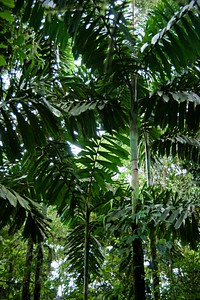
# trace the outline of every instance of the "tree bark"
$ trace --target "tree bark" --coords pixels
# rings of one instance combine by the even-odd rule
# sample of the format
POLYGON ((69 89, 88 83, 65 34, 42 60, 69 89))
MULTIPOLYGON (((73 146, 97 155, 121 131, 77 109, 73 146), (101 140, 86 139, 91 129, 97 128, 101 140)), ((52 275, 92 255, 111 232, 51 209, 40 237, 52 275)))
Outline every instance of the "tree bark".
MULTIPOLYGON (((138 168, 138 114, 137 91, 137 76, 132 78, 131 86, 132 85, 131 93, 130 108, 131 113, 130 128, 130 140, 131 162, 132 176, 131 185, 133 190, 132 203, 132 211, 133 215, 139 211, 140 205, 137 194, 139 189, 138 168)), ((134 300, 146 300, 145 287, 145 281, 144 262, 143 247, 141 238, 137 237, 132 243, 133 257, 133 280, 134 300)), ((133 234, 137 233, 137 230, 139 226, 134 220, 132 226, 132 232, 133 234)))
POLYGON ((47 266, 47 278, 50 276, 51 272, 51 266, 53 258, 53 253, 51 252, 53 252, 50 246, 47 246, 48 250, 47 266))
MULTIPOLYGON (((155 300, 159 300, 160 298, 160 293, 159 284, 160 282, 158 264, 157 257, 156 240, 157 242, 156 229, 152 221, 149 226, 150 234, 149 233, 150 243, 151 260, 152 264, 152 282, 153 284, 152 289, 153 299, 155 300)), ((146 166, 147 182, 148 186, 152 185, 151 166, 150 152, 149 145, 149 140, 148 133, 144 131, 145 149, 146 166)))
POLYGON ((25 264, 24 275, 23 279, 22 294, 22 300, 30 300, 30 286, 31 272, 31 268, 33 257, 33 242, 31 238, 31 236, 28 240, 27 247, 26 259, 25 264))
POLYGON ((159 271, 157 257, 156 240, 157 240, 156 235, 156 231, 154 225, 155 224, 150 224, 150 236, 149 234, 150 242, 151 259, 152 265, 152 277, 153 289, 152 287, 153 299, 155 300, 159 300, 160 298, 160 294, 159 283, 160 285, 159 271))
POLYGON ((7 288, 5 290, 5 299, 7 296, 8 300, 10 296, 12 291, 14 281, 13 283, 13 273, 14 267, 12 259, 9 259, 8 266, 8 276, 6 281, 7 285, 7 288))
MULTIPOLYGON (((137 75, 132 75, 130 85, 130 95, 131 93, 130 102, 130 141, 131 163, 132 175, 131 186, 133 190, 132 203, 132 210, 133 218, 135 213, 137 213, 140 208, 140 204, 138 199, 139 185, 138 160, 138 110, 137 87, 137 75)), ((133 254, 133 280, 134 300, 146 300, 145 285, 144 259, 142 239, 139 237, 134 240, 132 244, 133 254)), ((132 8, 132 26, 133 34, 134 36, 135 18, 135 0, 131 0, 132 8)), ((132 234, 136 233, 139 225, 133 220, 132 227, 132 234)))
POLYGON ((42 277, 43 259, 43 250, 42 243, 40 243, 37 247, 37 254, 36 263, 35 278, 34 295, 34 300, 40 300, 41 296, 41 283, 42 277))
MULTIPOLYGON (((135 300, 144 300, 146 299, 145 286, 145 282, 144 261, 143 248, 142 241, 140 238, 136 238, 133 242, 132 244, 133 252, 133 268, 134 266, 133 277, 134 279, 133 286, 134 284, 133 289, 134 293, 133 298, 135 300)), ((132 225, 132 232, 136 232, 134 231, 138 229, 138 227, 135 223, 133 224, 132 225)))
POLYGON ((90 213, 88 205, 88 203, 86 203, 85 210, 86 215, 85 226, 85 241, 84 258, 84 294, 83 298, 84 300, 88 300, 88 293, 89 275, 89 251, 90 233, 89 225, 90 217, 90 213))

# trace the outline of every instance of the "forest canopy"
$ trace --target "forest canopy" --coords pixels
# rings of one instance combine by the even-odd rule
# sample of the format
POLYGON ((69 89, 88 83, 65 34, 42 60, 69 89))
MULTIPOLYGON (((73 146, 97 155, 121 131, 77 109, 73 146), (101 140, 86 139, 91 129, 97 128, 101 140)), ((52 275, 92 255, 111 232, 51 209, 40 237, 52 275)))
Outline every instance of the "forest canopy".
POLYGON ((199 132, 200 110, 200 5, 198 0, 187 1, 91 0, 0 0, 0 215, 0 298, 29 300, 50 299, 120 299, 144 300, 149 299, 199 299, 200 262, 199 246, 200 146, 199 132))

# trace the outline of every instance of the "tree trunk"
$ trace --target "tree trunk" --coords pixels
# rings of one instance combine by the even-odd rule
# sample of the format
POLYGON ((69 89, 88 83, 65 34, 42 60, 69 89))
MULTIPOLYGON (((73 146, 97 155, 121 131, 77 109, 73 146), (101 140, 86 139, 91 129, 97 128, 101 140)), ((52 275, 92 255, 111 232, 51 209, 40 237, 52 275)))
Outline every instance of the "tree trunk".
POLYGON ((146 169, 146 173, 147 183, 149 187, 152 184, 151 167, 150 150, 149 147, 149 137, 147 132, 145 131, 144 130, 144 134, 145 150, 145 155, 146 169))
POLYGON ((23 281, 22 292, 22 300, 30 300, 30 286, 31 272, 31 268, 33 256, 33 242, 31 238, 31 236, 28 240, 27 247, 26 259, 24 273, 23 281))
MULTIPOLYGON (((151 261, 152 263, 152 280, 153 286, 152 291, 154 300, 159 300, 160 298, 160 294, 159 285, 160 281, 159 274, 157 258, 157 254, 156 243, 157 239, 156 234, 156 229, 152 221, 150 225, 149 224, 150 236, 149 234, 150 242, 151 261)), ((149 150, 149 140, 148 133, 144 131, 145 148, 146 166, 147 182, 149 187, 152 184, 151 171, 150 148, 149 150)))
POLYGON ((42 276, 43 258, 43 250, 42 243, 40 243, 37 247, 37 254, 36 263, 35 278, 34 295, 34 300, 40 300, 41 296, 41 284, 42 276))
MULTIPOLYGON (((138 212, 140 208, 140 204, 138 198, 139 187, 138 170, 138 115, 137 92, 137 75, 132 79, 131 86, 132 84, 131 94, 130 109, 131 113, 130 128, 130 142, 131 160, 132 178, 131 185, 133 190, 132 205, 132 211, 133 215, 138 212)), ((132 244, 133 254, 133 280, 134 300, 146 300, 145 291, 145 283, 144 262, 143 247, 141 238, 139 237, 134 240, 132 244)), ((132 234, 136 233, 139 225, 133 220, 132 227, 132 234)))
MULTIPOLYGON (((138 164, 138 110, 137 87, 137 75, 132 75, 131 79, 130 88, 131 97, 130 100, 130 142, 131 162, 132 178, 131 182, 131 186, 133 190, 132 203, 132 211, 133 217, 140 209, 140 204, 138 199, 139 187, 138 164)), ((133 280, 134 300, 146 300, 145 285, 144 258, 142 241, 140 237, 139 237, 134 240, 132 244, 133 254, 133 280)), ((134 36, 135 18, 135 0, 131 0, 132 8, 132 24, 133 34, 134 36)), ((132 227, 132 234, 137 233, 138 225, 134 220, 132 227)))
POLYGON ((155 300, 159 300, 160 298, 160 293, 159 284, 160 282, 158 264, 157 257, 156 240, 157 240, 156 236, 156 232, 154 224, 150 224, 150 236, 149 234, 150 242, 151 259, 152 265, 152 276, 153 290, 152 288, 153 298, 155 300))
MULTIPOLYGON (((145 290, 145 280, 144 275, 145 277, 144 266, 144 261, 143 248, 142 241, 140 238, 136 238, 133 242, 132 244, 133 252, 133 268, 134 266, 133 277, 134 279, 133 286, 134 284, 133 289, 134 293, 133 298, 135 300, 144 300, 146 299, 145 290)), ((138 229, 138 227, 135 223, 133 224, 132 225, 132 232, 136 232, 134 231, 138 229)))
POLYGON ((14 267, 12 259, 9 259, 8 266, 8 276, 6 281, 7 285, 7 287, 5 291, 5 300, 7 295, 8 300, 9 298, 12 294, 13 284, 14 283, 13 278, 13 273, 14 267))
POLYGON ((53 252, 50 246, 47 246, 48 250, 47 266, 47 277, 48 279, 51 274, 51 266, 53 258, 53 256, 52 252, 53 252))
POLYGON ((90 235, 89 224, 90 218, 90 214, 89 210, 88 203, 86 203, 86 209, 85 214, 86 212, 85 235, 85 241, 84 258, 84 294, 83 298, 84 300, 88 300, 88 293, 89 275, 89 249, 90 235))

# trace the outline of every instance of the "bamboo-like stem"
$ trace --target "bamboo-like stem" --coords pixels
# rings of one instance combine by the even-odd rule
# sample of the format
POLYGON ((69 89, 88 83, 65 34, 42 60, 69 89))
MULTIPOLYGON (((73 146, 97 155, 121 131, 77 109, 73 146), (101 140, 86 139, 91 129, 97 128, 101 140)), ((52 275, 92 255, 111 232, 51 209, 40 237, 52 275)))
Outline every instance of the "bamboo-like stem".
POLYGON ((83 300, 88 300, 88 292, 89 274, 89 251, 90 233, 89 225, 90 219, 90 213, 88 205, 88 203, 86 203, 85 206, 85 241, 84 258, 84 291, 83 300))
MULTIPOLYGON (((138 161, 138 114, 137 79, 137 74, 131 76, 130 103, 130 141, 131 163, 131 169, 132 173, 131 186, 133 191, 132 202, 132 210, 133 218, 135 213, 137 213, 140 208, 140 205, 137 190, 139 190, 139 184, 138 161)), ((133 300, 146 300, 145 289, 145 284, 144 261, 143 248, 142 239, 138 237, 132 241, 133 260, 133 300)), ((136 1, 132 0, 132 21, 133 35, 134 33, 134 25, 135 19, 134 15, 135 13, 135 2, 136 1)), ((131 225, 132 233, 133 234, 137 233, 139 226, 134 220, 131 225)))
MULTIPOLYGON (((134 191, 139 186, 138 169, 138 119, 137 90, 137 75, 134 75, 136 76, 132 78, 132 88, 131 92, 130 109, 131 120, 130 121, 130 142, 131 162, 131 186, 134 191)), ((133 203, 133 210, 136 205, 135 200, 133 203)), ((134 209, 133 212, 134 214, 134 209)))
POLYGON ((35 274, 35 278, 34 295, 34 300, 40 300, 41 298, 42 277, 43 261, 43 248, 42 243, 39 243, 37 247, 36 267, 35 274))
POLYGON ((31 296, 30 295, 30 286, 31 270, 31 266, 33 258, 33 242, 31 236, 28 240, 27 244, 27 248, 26 259, 24 273, 23 281, 22 294, 22 299, 25 300, 30 300, 31 296))
MULTIPOLYGON (((150 245, 151 259, 153 267, 152 272, 152 279, 153 287, 152 291, 154 300, 158 300, 160 299, 160 295, 159 284, 160 282, 158 265, 157 258, 157 254, 156 241, 157 243, 156 229, 152 221, 149 226, 150 233, 149 235, 150 241, 150 245)), ((147 183, 149 187, 152 184, 151 167, 150 148, 149 147, 149 137, 148 133, 144 130, 145 150, 146 169, 147 183)))
POLYGON ((149 137, 147 132, 145 131, 144 132, 145 149, 145 155, 146 169, 146 173, 147 183, 149 187, 152 183, 151 172, 151 163, 150 156, 149 141, 149 137))
POLYGON ((152 272, 152 276, 153 290, 152 288, 153 298, 155 300, 159 300, 160 298, 160 291, 159 287, 160 281, 158 263, 157 259, 157 255, 156 240, 157 242, 156 230, 154 224, 150 224, 149 228, 150 230, 150 234, 149 236, 150 240, 150 244, 151 258, 153 267, 152 272))
MULTIPOLYGON (((138 114, 137 91, 137 74, 132 79, 132 84, 130 104, 130 113, 131 117, 130 122, 130 141, 131 163, 132 175, 131 186, 133 190, 132 203, 132 211, 133 215, 138 212, 140 208, 140 204, 136 193, 133 192, 139 189, 138 164, 138 114)), ((132 243, 133 257, 133 300, 146 300, 145 292, 144 267, 144 262, 143 247, 141 237, 137 237, 132 243)), ((132 234, 136 233, 139 225, 134 221, 131 226, 132 234)))

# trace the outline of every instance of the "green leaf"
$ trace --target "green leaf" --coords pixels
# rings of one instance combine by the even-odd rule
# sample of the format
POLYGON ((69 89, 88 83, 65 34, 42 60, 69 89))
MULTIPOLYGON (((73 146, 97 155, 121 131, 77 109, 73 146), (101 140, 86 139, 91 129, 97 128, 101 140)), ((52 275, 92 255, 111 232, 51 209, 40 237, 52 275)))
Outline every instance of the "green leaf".
POLYGON ((31 128, 33 132, 36 143, 36 144, 40 146, 45 145, 46 141, 45 135, 41 127, 41 123, 37 116, 31 112, 31 108, 27 105, 24 102, 23 104, 23 108, 27 116, 31 126, 31 128))
POLYGON ((166 57, 165 53, 161 47, 159 46, 161 45, 156 45, 156 50, 160 59, 161 60, 163 65, 164 65, 164 72, 166 72, 169 78, 170 80, 171 78, 171 69, 170 64, 167 57, 166 57))
POLYGON ((110 145, 107 143, 101 143, 101 146, 110 152, 115 154, 115 155, 120 157, 122 159, 127 159, 127 151, 122 148, 117 144, 113 142, 112 141, 112 145, 110 145))
POLYGON ((22 207, 27 211, 31 210, 30 209, 30 207, 26 199, 21 197, 20 195, 15 192, 14 193, 16 198, 21 207, 22 207))
POLYGON ((89 109, 91 109, 95 108, 96 104, 97 103, 84 103, 82 104, 80 103, 78 104, 71 109, 70 108, 69 113, 73 116, 77 116, 86 111, 89 109))
POLYGON ((5 147, 8 157, 12 162, 13 160, 14 162, 15 158, 20 158, 21 155, 20 150, 19 140, 17 135, 14 129, 13 130, 13 126, 8 117, 6 113, 2 108, 1 111, 1 112, 5 122, 6 128, 7 129, 5 132, 5 128, 2 127, 0 123, 0 131, 2 134, 1 139, 2 137, 3 147, 5 147))
POLYGON ((4 199, 4 200, 8 200, 10 204, 11 205, 15 207, 17 206, 17 200, 15 195, 8 189, 4 186, 0 184, 0 197, 4 199))
POLYGON ((161 36, 161 33, 160 32, 155 35, 153 37, 151 41, 151 44, 154 45, 158 42, 161 36))
POLYGON ((5 19, 7 21, 13 22, 14 21, 14 17, 11 15, 10 11, 6 11, 6 10, 2 12, 0 12, 0 18, 5 19))
POLYGON ((2 66, 6 65, 6 61, 2 55, 0 55, 0 66, 2 66))
POLYGON ((103 160, 97 159, 97 162, 107 169, 112 170, 110 171, 118 172, 118 169, 116 165, 114 164, 103 160))
POLYGON ((17 51, 18 56, 20 61, 23 63, 23 62, 27 56, 25 51, 24 51, 19 48, 17 51))
POLYGON ((165 221, 170 212, 172 208, 171 206, 170 206, 166 208, 162 214, 160 218, 161 221, 165 221))
POLYGON ((30 26, 32 26, 33 27, 36 32, 39 28, 40 27, 44 12, 44 8, 42 7, 42 3, 40 2, 36 2, 32 9, 31 17, 30 18, 29 22, 30 26))
POLYGON ((26 122, 21 112, 18 112, 16 108, 12 105, 11 108, 12 106, 13 111, 15 114, 16 115, 18 124, 22 138, 24 144, 28 151, 30 151, 30 153, 35 153, 35 141, 33 133, 31 127, 28 122, 26 122))
POLYGON ((116 136, 119 141, 120 142, 121 142, 126 145, 129 146, 130 146, 130 138, 122 134, 116 132, 115 131, 114 136, 116 136))
POLYGON ((99 170, 95 171, 97 172, 93 172, 93 176, 100 187, 104 190, 105 188, 105 179, 103 175, 105 174, 99 172, 99 170))
POLYGON ((186 110, 187 103, 185 102, 181 102, 179 106, 179 112, 178 121, 180 130, 182 130, 183 129, 185 124, 186 110))
MULTIPOLYGON (((173 32, 168 31, 167 34, 169 38, 171 45, 173 45, 174 54, 175 54, 177 58, 178 64, 184 67, 188 66, 187 65, 187 59, 186 54, 183 47, 181 47, 182 45, 180 44, 180 40, 173 34, 171 33, 173 32)), ((178 70, 179 68, 180 67, 175 65, 175 66, 178 70)))
POLYGON ((19 35, 15 41, 15 44, 19 46, 20 46, 24 43, 25 39, 23 35, 19 35))
POLYGON ((15 7, 15 3, 14 0, 0 0, 0 4, 1 3, 9 8, 14 8, 15 7))
POLYGON ((191 45, 193 45, 194 49, 195 51, 196 49, 196 51, 199 56, 200 52, 200 40, 197 35, 195 31, 194 29, 193 31, 193 28, 186 19, 183 19, 182 22, 186 31, 187 31, 187 37, 190 41, 191 45))
POLYGON ((119 209, 114 211, 113 211, 107 215, 107 222, 111 222, 117 220, 118 220, 122 217, 124 217, 125 213, 125 209, 119 209))
POLYGON ((199 15, 194 14, 194 13, 190 11, 189 10, 188 15, 193 25, 193 27, 195 31, 195 32, 198 36, 199 38, 200 36, 200 24, 199 15))
POLYGON ((176 210, 172 212, 171 216, 166 220, 171 223, 174 222, 178 215, 181 213, 182 209, 179 208, 177 209, 176 210))
POLYGON ((180 63, 178 58, 175 52, 171 43, 167 40, 163 39, 162 41, 165 51, 165 52, 171 61, 171 62, 175 67, 178 73, 180 70, 180 63))
POLYGON ((73 19, 71 23, 69 28, 68 29, 70 34, 73 35, 75 34, 79 26, 83 12, 84 11, 79 10, 81 11, 75 11, 73 15, 73 19))
POLYGON ((45 98, 44 101, 44 102, 47 106, 53 115, 57 117, 61 117, 61 113, 60 110, 50 104, 49 101, 48 102, 45 98))
POLYGON ((25 9, 22 19, 22 23, 23 21, 24 23, 28 21, 31 13, 32 1, 30 0, 28 0, 28 2, 25 9))
POLYGON ((50 137, 50 135, 55 136, 58 134, 59 130, 58 122, 56 117, 52 113, 49 109, 42 104, 40 103, 33 103, 34 105, 38 110, 41 117, 41 119, 43 123, 46 130, 46 132, 50 137))
POLYGON ((121 159, 120 161, 119 157, 113 155, 107 152, 99 151, 98 154, 105 158, 109 161, 119 166, 123 165, 122 164, 121 159))
POLYGON ((188 211, 186 210, 187 211, 183 211, 176 223, 175 225, 175 229, 179 229, 180 227, 184 222, 188 215, 188 211))
MULTIPOLYGON (((83 152, 80 153, 80 158, 78 158, 77 162, 82 164, 86 166, 87 167, 91 166, 89 165, 93 165, 95 164, 95 160, 94 159, 84 155, 85 156, 81 156, 83 155, 83 152)), ((93 157, 93 154, 92 155, 93 157)))

